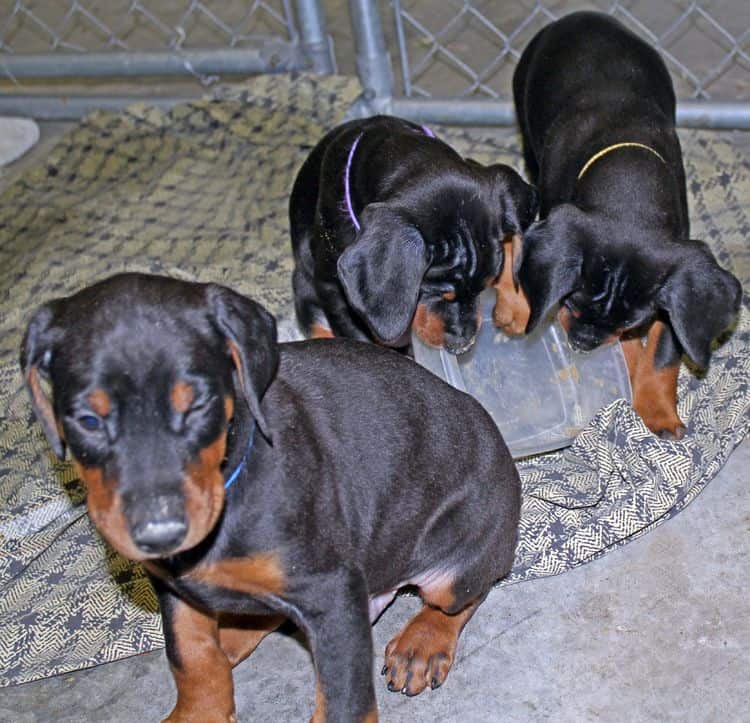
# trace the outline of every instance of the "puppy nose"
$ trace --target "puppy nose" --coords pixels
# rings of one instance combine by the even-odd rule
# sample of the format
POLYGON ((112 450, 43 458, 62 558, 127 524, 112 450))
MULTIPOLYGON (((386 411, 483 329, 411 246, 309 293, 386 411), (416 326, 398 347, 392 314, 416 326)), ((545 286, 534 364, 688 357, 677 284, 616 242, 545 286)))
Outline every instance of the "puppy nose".
POLYGON ((187 531, 187 526, 183 520, 177 519, 166 519, 168 520, 148 521, 132 530, 132 538, 139 549, 149 554, 160 553, 167 553, 177 547, 183 540, 187 531))
POLYGON ((591 337, 569 336, 569 343, 572 349, 576 352, 583 353, 587 353, 592 351, 601 345, 601 340, 597 338, 591 337))
POLYGON ((449 340, 447 337, 444 342, 446 351, 457 356, 465 353, 471 349, 476 340, 476 334, 467 340, 465 339, 449 340))
POLYGON ((184 513, 184 505, 182 499, 176 495, 157 495, 130 499, 127 506, 131 535, 134 543, 139 549, 148 554, 165 554, 175 549, 184 539, 187 533, 187 525, 184 513))

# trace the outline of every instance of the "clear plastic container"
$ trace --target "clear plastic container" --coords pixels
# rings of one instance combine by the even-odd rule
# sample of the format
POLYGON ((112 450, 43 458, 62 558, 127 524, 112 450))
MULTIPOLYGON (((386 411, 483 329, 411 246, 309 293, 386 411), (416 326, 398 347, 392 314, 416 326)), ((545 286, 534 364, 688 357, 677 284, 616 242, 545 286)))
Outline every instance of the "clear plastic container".
POLYGON ((514 458, 549 452, 569 445, 578 433, 602 407, 617 399, 631 400, 632 396, 625 358, 619 343, 608 345, 586 354, 574 352, 568 344, 566 334, 557 322, 541 324, 530 336, 509 337, 493 325, 492 316, 495 300, 495 290, 487 289, 480 298, 483 321, 473 348, 459 357, 429 346, 412 334, 412 346, 415 360, 454 387, 475 397, 490 414, 499 428, 514 458))

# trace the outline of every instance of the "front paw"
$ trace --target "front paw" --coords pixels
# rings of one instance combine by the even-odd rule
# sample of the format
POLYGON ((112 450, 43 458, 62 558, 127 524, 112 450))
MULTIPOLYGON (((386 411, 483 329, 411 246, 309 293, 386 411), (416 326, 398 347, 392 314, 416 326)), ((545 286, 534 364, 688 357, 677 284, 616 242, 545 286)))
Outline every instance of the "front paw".
POLYGON ((524 293, 520 288, 516 289, 512 283, 504 275, 494 287, 496 292, 496 302, 493 312, 493 323, 509 336, 519 336, 525 333, 530 314, 530 308, 524 293))
POLYGON ((660 404, 650 399, 645 401, 635 399, 634 407, 650 431, 665 440, 679 441, 684 437, 686 429, 675 408, 668 404, 660 404))
POLYGON ((382 672, 386 677, 388 691, 400 692, 408 696, 416 696, 428 687, 435 689, 444 683, 452 665, 455 651, 455 638, 451 636, 441 636, 439 631, 432 625, 415 620, 389 643, 385 652, 385 662, 382 672))
POLYGON ((499 328, 508 336, 519 336, 524 335, 529 316, 528 309, 519 308, 517 309, 512 307, 512 300, 500 300, 500 296, 498 293, 498 301, 493 311, 493 322, 495 326, 499 328))

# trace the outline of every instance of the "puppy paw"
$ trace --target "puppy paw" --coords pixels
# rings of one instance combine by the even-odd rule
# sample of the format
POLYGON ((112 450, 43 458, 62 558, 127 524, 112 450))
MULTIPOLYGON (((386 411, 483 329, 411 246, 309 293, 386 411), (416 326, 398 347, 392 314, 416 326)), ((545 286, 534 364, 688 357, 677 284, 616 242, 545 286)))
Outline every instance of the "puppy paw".
POLYGON ((665 440, 678 441, 684 437, 686 429, 677 412, 676 407, 667 400, 658 400, 636 392, 633 406, 651 432, 665 440))
POLYGON ((493 285, 496 292, 496 302, 493 312, 493 323, 508 335, 513 336, 524 335, 530 314, 530 307, 527 299, 522 289, 517 284, 513 274, 514 259, 520 252, 522 242, 520 236, 514 236, 511 240, 503 242, 504 256, 503 266, 500 275, 493 285))
POLYGON ((454 659, 456 644, 455 633, 448 629, 442 630, 429 619, 421 619, 419 614, 387 645, 385 653, 385 663, 381 672, 386 678, 388 690, 411 696, 417 695, 428 687, 434 689, 443 684, 446 679, 454 659))
POLYGON ((513 299, 500 300, 500 294, 498 294, 498 300, 493 311, 493 319, 494 325, 502 330, 506 335, 513 336, 519 336, 524 334, 529 315, 528 310, 512 308, 513 299))

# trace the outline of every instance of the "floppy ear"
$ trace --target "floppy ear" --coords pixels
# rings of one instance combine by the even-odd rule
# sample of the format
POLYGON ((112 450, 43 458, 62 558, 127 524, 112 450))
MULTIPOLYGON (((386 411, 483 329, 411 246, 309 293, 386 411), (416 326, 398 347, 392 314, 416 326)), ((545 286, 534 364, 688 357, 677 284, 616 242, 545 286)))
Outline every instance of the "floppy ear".
POLYGON ((505 234, 520 234, 527 229, 537 215, 539 204, 539 194, 535 187, 525 182, 515 170, 505 164, 495 164, 489 167, 495 176, 496 186, 502 211, 501 228, 505 234))
POLYGON ((524 236, 523 241, 514 252, 514 275, 527 297, 531 311, 525 333, 530 333, 555 305, 573 291, 580 277, 583 257, 583 231, 578 218, 581 212, 573 206, 566 204, 553 210, 547 219, 534 223, 524 236))
POLYGON ((51 447, 58 458, 65 459, 65 444, 59 432, 51 400, 45 393, 41 384, 42 379, 48 379, 53 351, 53 345, 59 336, 59 331, 53 330, 52 323, 54 316, 54 301, 39 308, 28 324, 21 346, 20 363, 25 385, 30 395, 32 405, 38 421, 51 447))
POLYGON ((258 303, 226 287, 209 283, 206 290, 208 303, 213 315, 214 322, 227 339, 230 354, 235 364, 241 390, 248 404, 251 413, 264 437, 270 442, 271 438, 267 422, 261 410, 261 400, 276 373, 279 360, 276 326, 273 316, 258 303))
POLYGON ((679 261, 661 289, 658 299, 659 307, 666 311, 675 334, 689 358, 701 368, 708 367, 712 341, 730 326, 740 308, 742 293, 741 284, 733 275, 720 267, 706 244, 701 241, 691 240, 674 244, 679 248, 679 261))
POLYGON ((383 204, 369 204, 361 215, 361 229, 355 242, 342 253, 337 264, 338 276, 350 304, 367 323, 376 337, 384 343, 394 343, 407 331, 415 312, 422 280, 429 264, 429 255, 422 235, 402 214, 383 204))

